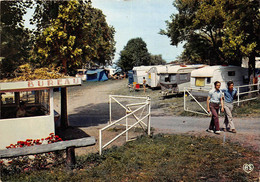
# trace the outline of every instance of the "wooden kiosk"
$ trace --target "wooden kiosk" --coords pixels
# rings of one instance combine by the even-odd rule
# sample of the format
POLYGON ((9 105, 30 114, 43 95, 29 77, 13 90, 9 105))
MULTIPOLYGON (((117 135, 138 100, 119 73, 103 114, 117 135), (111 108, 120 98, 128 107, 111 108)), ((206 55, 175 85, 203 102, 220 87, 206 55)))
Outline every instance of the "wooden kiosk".
MULTIPOLYGON (((39 139, 48 137, 50 133, 55 133, 54 113, 53 100, 53 88, 58 87, 65 87, 81 85, 81 78, 68 77, 68 78, 53 79, 43 80, 21 81, 15 82, 4 82, 0 83, 0 149, 5 149, 8 145, 17 143, 17 141, 29 139, 39 139), (25 116, 19 116, 17 113, 20 107, 22 102, 26 111, 25 116)), ((67 104, 66 98, 65 101, 60 101, 62 102, 61 107, 67 104)), ((61 90, 64 91, 64 88, 61 90)))

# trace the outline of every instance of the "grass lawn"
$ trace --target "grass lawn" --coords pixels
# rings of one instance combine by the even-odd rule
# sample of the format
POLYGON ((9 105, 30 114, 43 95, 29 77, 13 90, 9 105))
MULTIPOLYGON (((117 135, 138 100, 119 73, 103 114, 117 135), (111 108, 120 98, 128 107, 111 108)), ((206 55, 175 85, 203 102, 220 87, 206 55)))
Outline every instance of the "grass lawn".
POLYGON ((69 173, 63 165, 48 169, 18 174, 6 175, 2 173, 2 181, 92 181, 258 181, 259 161, 259 153, 243 147, 237 144, 225 143, 224 145, 221 140, 215 138, 200 136, 176 135, 165 135, 159 134, 151 137, 143 136, 134 141, 128 143, 121 147, 114 147, 105 151, 103 155, 93 154, 82 156, 77 158, 77 168, 69 173), (242 168, 245 163, 254 164, 254 169, 250 174, 244 172, 242 168))

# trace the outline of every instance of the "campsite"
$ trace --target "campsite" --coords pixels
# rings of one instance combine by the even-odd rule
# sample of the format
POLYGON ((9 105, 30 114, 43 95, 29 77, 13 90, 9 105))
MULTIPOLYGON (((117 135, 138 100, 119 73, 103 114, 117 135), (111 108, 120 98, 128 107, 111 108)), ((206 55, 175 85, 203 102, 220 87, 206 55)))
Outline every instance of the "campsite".
POLYGON ((207 181, 212 182, 225 181, 260 181, 259 171, 260 167, 260 75, 259 4, 258 0, 222 0, 214 1, 158 0, 115 0, 21 1, 9 1, 5 0, 0 3, 1 26, 0 34, 0 181, 116 181, 148 181, 207 181))
MULTIPOLYGON (((78 137, 93 136, 98 138, 98 130, 107 124, 109 113, 108 98, 109 94, 116 95, 119 93, 123 93, 123 95, 142 96, 146 95, 142 91, 130 92, 127 86, 128 79, 123 80, 109 80, 105 82, 84 82, 82 86, 69 88, 68 103, 70 103, 68 109, 70 126, 64 133, 57 129, 59 135, 66 139, 74 139, 78 137)), ((153 90, 149 89, 146 94, 150 94, 152 101, 152 132, 156 138, 158 133, 177 133, 181 134, 185 133, 196 137, 200 140, 207 139, 210 135, 199 129, 207 127, 207 123, 208 117, 204 117, 193 115, 191 116, 183 111, 183 97, 179 96, 174 96, 164 100, 161 100, 161 96, 158 90, 153 90)), ((252 101, 252 103, 244 105, 240 109, 235 111, 234 115, 236 118, 240 133, 235 135, 226 133, 226 141, 238 142, 245 147, 249 147, 255 151, 259 150, 259 136, 256 134, 259 129, 259 123, 255 122, 254 118, 260 118, 259 106, 259 102, 252 101), (242 113, 241 110, 245 111, 249 108, 255 108, 254 112, 246 112, 242 113)), ((96 146, 79 148, 75 150, 78 162, 88 162, 83 159, 86 155, 98 152, 98 147, 96 146)), ((123 129, 119 126, 114 129, 106 131, 103 136, 110 138, 114 136, 123 129)), ((55 109, 59 112, 60 94, 55 91, 54 96, 55 109)), ((140 136, 143 132, 139 129, 136 128, 129 133, 130 138, 134 138, 140 136)), ((117 139, 113 145, 114 147, 124 145, 125 141, 124 137, 117 139)), ((113 105, 117 115, 125 115, 118 105, 113 105)), ((215 142, 223 141, 223 136, 219 136, 215 142)), ((112 147, 111 152, 116 149, 117 153, 113 155, 119 155, 118 149, 112 147)), ((48 173, 45 179, 53 179, 48 173)), ((118 178, 111 177, 112 181, 118 178)), ((75 178, 74 174, 71 180, 75 178)), ((33 180, 36 177, 31 176, 33 180)), ((132 143, 131 141, 126 147, 132 143)), ((91 176, 92 174, 87 174, 91 176)))

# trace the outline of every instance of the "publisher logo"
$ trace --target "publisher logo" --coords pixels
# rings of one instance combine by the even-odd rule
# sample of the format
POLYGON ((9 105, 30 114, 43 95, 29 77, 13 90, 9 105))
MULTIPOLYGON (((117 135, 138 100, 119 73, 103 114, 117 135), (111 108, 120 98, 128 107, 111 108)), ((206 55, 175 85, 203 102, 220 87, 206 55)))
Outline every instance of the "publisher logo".
POLYGON ((245 163, 243 166, 243 170, 247 173, 251 173, 253 171, 254 167, 254 165, 253 164, 249 164, 245 163))

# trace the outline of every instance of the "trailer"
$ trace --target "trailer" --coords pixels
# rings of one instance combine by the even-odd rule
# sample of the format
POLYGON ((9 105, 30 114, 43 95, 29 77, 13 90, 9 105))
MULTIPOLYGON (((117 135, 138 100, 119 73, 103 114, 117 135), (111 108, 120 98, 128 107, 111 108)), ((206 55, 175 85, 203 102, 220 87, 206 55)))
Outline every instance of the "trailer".
POLYGON ((88 69, 77 69, 76 77, 79 78, 81 78, 82 81, 86 81, 87 75, 86 76, 87 70, 88 69))
POLYGON ((166 96, 170 94, 176 94, 184 92, 184 88, 190 86, 190 76, 192 71, 197 69, 205 67, 207 65, 170 65, 172 66, 168 66, 166 71, 160 73, 160 80, 161 92, 163 96, 166 96))
MULTIPOLYGON (((249 83, 248 70, 247 68, 243 68, 238 66, 225 66, 218 65, 214 66, 208 66, 191 72, 190 88, 195 90, 210 90, 214 88, 214 82, 218 80, 221 84, 221 89, 227 88, 227 82, 229 81, 233 81, 235 87, 238 86, 245 85, 249 83)), ((195 95, 199 95, 198 91, 193 93, 195 95)), ((245 87, 243 91, 242 89, 241 92, 246 91, 248 90, 245 87)))
POLYGON ((133 76, 135 85, 136 84, 143 84, 143 78, 145 78, 145 80, 148 80, 148 73, 149 69, 153 67, 154 66, 139 66, 135 67, 131 70, 133 70, 133 76))
POLYGON ((156 65, 158 66, 153 66, 153 67, 149 69, 148 74, 147 85, 151 87, 151 88, 155 88, 160 87, 160 77, 161 73, 163 73, 167 72, 168 68, 168 66, 166 65, 156 65))

